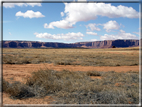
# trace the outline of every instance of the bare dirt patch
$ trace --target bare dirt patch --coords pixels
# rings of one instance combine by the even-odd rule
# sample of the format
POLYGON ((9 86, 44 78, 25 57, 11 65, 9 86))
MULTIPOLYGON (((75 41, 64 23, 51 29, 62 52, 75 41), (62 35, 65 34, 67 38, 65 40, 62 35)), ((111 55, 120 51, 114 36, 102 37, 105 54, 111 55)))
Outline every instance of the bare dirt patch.
POLYGON ((9 94, 3 93, 3 104, 50 104, 50 102, 54 101, 52 97, 51 96, 47 96, 43 98, 35 98, 21 99, 23 100, 16 99, 14 100, 9 98, 9 94))
POLYGON ((53 64, 25 64, 19 65, 11 64, 13 65, 7 64, 3 64, 3 74, 4 78, 9 78, 16 77, 18 81, 19 76, 20 77, 27 78, 29 76, 30 76, 31 73, 39 70, 40 69, 46 69, 46 68, 55 70, 60 71, 66 69, 66 70, 75 71, 94 71, 92 70, 99 71, 113 71, 120 72, 125 71, 123 72, 132 71, 139 71, 139 66, 118 66, 114 67, 104 66, 99 67, 101 66, 94 67, 92 66, 81 66, 65 65, 67 66, 63 65, 56 65, 56 66, 53 64))
POLYGON ((37 71, 41 69, 51 69, 59 71, 66 69, 66 70, 75 71, 111 71, 120 72, 125 71, 123 72, 132 71, 139 71, 139 66, 118 66, 114 67, 104 66, 99 67, 101 66, 93 67, 95 66, 81 66, 65 65, 67 66, 63 65, 56 65, 56 66, 53 64, 25 64, 19 65, 11 64, 13 65, 7 64, 3 64, 3 75, 4 79, 8 80, 9 81, 14 81, 12 80, 16 81, 25 82, 25 81, 31 74, 33 72, 37 71))
POLYGON ((90 76, 91 79, 102 79, 102 77, 100 76, 90 76))

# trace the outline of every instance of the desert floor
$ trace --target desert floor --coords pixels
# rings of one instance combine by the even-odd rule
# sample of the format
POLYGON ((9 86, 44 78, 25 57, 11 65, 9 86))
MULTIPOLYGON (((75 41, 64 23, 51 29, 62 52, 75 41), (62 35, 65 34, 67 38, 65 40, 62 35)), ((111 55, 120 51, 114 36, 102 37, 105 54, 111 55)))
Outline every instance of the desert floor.
MULTIPOLYGON (((123 72, 132 71, 139 71, 139 66, 118 66, 114 67, 104 66, 99 67, 101 66, 94 67, 92 66, 82 66, 66 65, 56 65, 56 66, 53 64, 26 64, 18 65, 12 64, 14 65, 7 64, 3 64, 3 75, 4 79, 10 82, 15 81, 25 82, 27 78, 29 78, 32 72, 38 71, 40 69, 44 69, 48 68, 49 69, 53 69, 59 71, 66 69, 72 71, 86 71, 84 72, 90 71, 94 71, 92 70, 99 71, 111 71, 120 72, 125 71, 123 72)), ((47 96, 43 98, 35 99, 37 98, 31 98, 20 100, 19 99, 15 100, 11 99, 9 94, 3 93, 3 104, 51 104, 49 103, 55 100, 50 96, 47 96)))
MULTIPOLYGON (((129 48, 103 49, 74 49, 47 49, 49 50, 43 49, 3 49, 3 58, 2 73, 3 79, 9 82, 19 81, 20 82, 25 83, 28 78, 30 77, 32 72, 35 72, 41 69, 50 69, 60 71, 64 70, 75 71, 85 71, 83 72, 92 71, 99 71, 99 72, 103 71, 107 72, 108 71, 123 72, 132 71, 139 72, 139 47, 135 47, 137 48, 129 48), (97 65, 95 66, 90 66, 92 63, 97 65), (30 64, 26 64, 29 63, 30 61, 30 64), (44 62, 46 63, 41 63, 44 62)), ((3 104, 49 104, 53 102, 54 100, 51 96, 47 96, 43 98, 29 98, 20 100, 18 99, 11 99, 9 94, 5 93, 2 93, 2 98, 3 104)), ((101 77, 96 77, 98 76, 93 77, 93 76, 90 78, 97 79, 101 79, 101 77)))

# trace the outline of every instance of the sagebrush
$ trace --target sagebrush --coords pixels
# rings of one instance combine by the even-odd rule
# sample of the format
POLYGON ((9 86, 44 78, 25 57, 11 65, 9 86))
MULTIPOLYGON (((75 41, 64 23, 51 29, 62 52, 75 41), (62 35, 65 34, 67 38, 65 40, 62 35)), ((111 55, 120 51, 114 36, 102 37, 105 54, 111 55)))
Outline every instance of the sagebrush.
POLYGON ((138 104, 139 102, 139 73, 135 71, 133 73, 132 71, 128 72, 113 72, 115 71, 105 72, 92 71, 86 72, 77 71, 75 72, 66 70, 60 71, 58 71, 46 69, 47 70, 40 70, 37 72, 33 72, 31 77, 27 79, 26 83, 25 84, 18 82, 16 82, 10 83, 4 80, 3 81, 3 92, 9 93, 11 96, 11 98, 18 99, 22 99, 32 97, 36 97, 36 98, 48 96, 51 96, 56 100, 50 103, 55 104, 138 104), (100 79, 96 78, 92 79, 90 77, 93 76, 99 76, 102 78, 100 79))

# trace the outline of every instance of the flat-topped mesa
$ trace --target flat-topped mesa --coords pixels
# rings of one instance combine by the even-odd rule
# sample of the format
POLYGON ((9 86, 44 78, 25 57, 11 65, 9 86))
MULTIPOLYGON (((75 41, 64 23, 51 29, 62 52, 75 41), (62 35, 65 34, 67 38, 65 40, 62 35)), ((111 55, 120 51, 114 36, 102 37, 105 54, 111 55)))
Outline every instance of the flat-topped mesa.
POLYGON ((92 48, 112 48, 113 46, 118 47, 132 47, 139 46, 139 40, 104 40, 106 41, 101 41, 87 42, 81 42, 75 43, 74 42, 75 46, 81 47, 92 48))
POLYGON ((112 41, 112 45, 116 46, 117 47, 132 47, 139 46, 139 40, 114 40, 116 41, 112 41))
POLYGON ((108 48, 117 47, 115 48, 120 47, 132 47, 139 46, 139 40, 104 40, 106 41, 101 41, 85 42, 69 43, 64 43, 50 42, 46 42, 30 41, 3 41, 3 48, 108 48))

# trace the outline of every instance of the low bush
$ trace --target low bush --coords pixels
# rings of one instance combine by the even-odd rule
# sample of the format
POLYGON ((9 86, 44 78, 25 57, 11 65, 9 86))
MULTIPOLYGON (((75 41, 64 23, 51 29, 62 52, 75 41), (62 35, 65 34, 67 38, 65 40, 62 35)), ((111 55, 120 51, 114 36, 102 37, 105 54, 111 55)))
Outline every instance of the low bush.
POLYGON ((16 81, 13 83, 8 83, 7 81, 3 80, 3 92, 9 93, 11 96, 11 98, 18 99, 22 99, 30 97, 34 97, 36 95, 31 91, 33 91, 30 87, 26 85, 16 81))
POLYGON ((86 73, 88 76, 101 76, 101 72, 97 71, 90 71, 86 73))
POLYGON ((59 71, 51 70, 48 69, 44 70, 40 70, 37 72, 33 72, 31 77, 27 80, 26 84, 20 83, 21 82, 8 83, 7 81, 3 80, 3 92, 9 93, 13 99, 14 98, 21 99, 31 97, 43 97, 48 95, 52 96, 55 100, 55 101, 51 103, 55 104, 127 104, 131 102, 133 104, 138 104, 139 102, 139 87, 138 85, 139 81, 139 77, 138 73, 132 72, 120 72, 118 73, 113 71, 107 72, 100 72, 96 71, 84 72, 79 71, 73 72, 67 70, 59 71), (103 78, 101 79, 91 79, 90 76, 100 76, 103 78), (116 83, 120 83, 123 85, 118 86, 117 87, 116 83))

